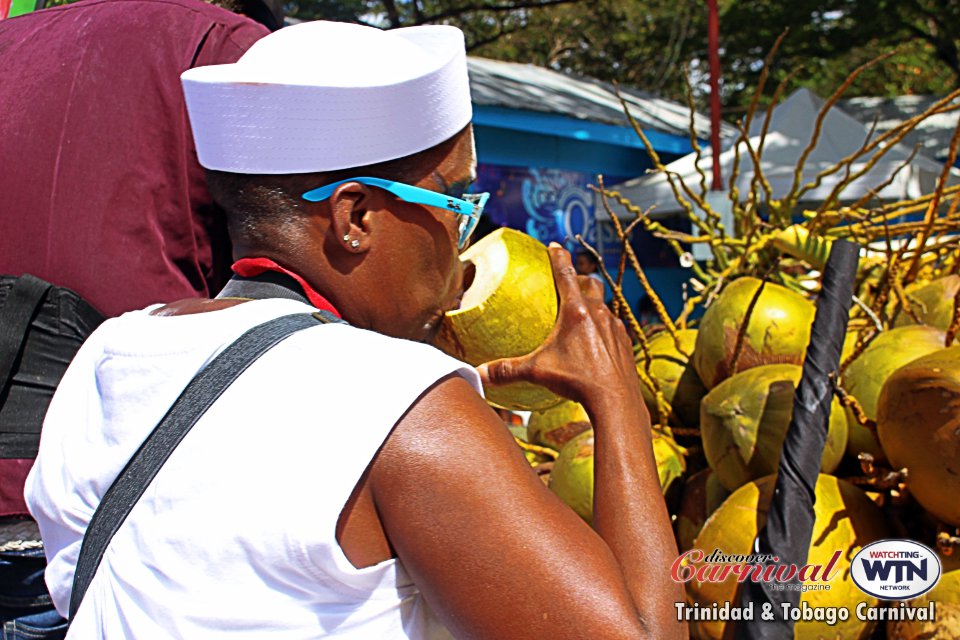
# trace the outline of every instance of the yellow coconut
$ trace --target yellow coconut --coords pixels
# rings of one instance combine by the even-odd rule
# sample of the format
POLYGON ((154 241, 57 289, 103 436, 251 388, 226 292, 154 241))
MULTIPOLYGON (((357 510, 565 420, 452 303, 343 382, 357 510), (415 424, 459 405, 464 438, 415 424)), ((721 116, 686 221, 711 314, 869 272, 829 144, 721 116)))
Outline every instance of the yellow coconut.
MULTIPOLYGON (((508 228, 502 228, 484 237, 464 252, 460 259, 472 265, 473 278, 462 299, 459 309, 446 314, 433 344, 443 351, 474 366, 497 359, 525 355, 540 346, 553 329, 557 314, 557 299, 549 256, 545 246, 530 236, 508 228)), ((543 388, 526 382, 484 389, 487 400, 495 406, 512 410, 531 410, 546 409, 559 403, 562 398, 543 388)))
POLYGON ((926 608, 931 602, 936 603, 936 621, 892 621, 887 623, 887 639, 892 640, 960 640, 960 549, 949 556, 939 554, 943 573, 938 583, 933 589, 917 598, 907 602, 908 606, 926 608))
MULTIPOLYGON (((588 523, 592 522, 594 477, 594 431, 589 430, 569 441, 563 448, 552 469, 548 487, 588 523)), ((667 436, 654 434, 653 449, 661 489, 665 493, 675 479, 681 476, 686 469, 685 450, 667 436)))
POLYGON ((558 451, 570 440, 590 428, 589 416, 582 405, 570 400, 565 400, 559 404, 546 410, 532 412, 527 425, 527 440, 531 443, 552 448, 558 451))
POLYGON ((960 345, 940 350, 906 364, 888 377, 881 390, 877 408, 878 437, 893 468, 908 468, 907 483, 911 493, 921 505, 939 519, 954 526, 960 526, 960 437, 960 345))
POLYGON ((848 328, 843 344, 841 353, 840 362, 843 363, 853 352, 856 346, 857 340, 859 335, 857 330, 848 328))
MULTIPOLYGON (((883 383, 893 371, 915 359, 944 348, 944 333, 936 328, 923 325, 916 325, 897 328, 881 333, 849 366, 844 373, 842 382, 844 389, 856 398, 868 418, 877 420, 877 402, 883 383)), ((871 431, 857 422, 851 409, 846 409, 849 429, 847 453, 855 458, 862 451, 870 454, 882 462, 886 458, 880 445, 871 431)))
MULTIPOLYGON (((830 590, 802 592, 801 602, 813 607, 846 607, 852 609, 848 621, 829 626, 824 622, 800 621, 795 624, 794 639, 809 640, 824 638, 850 640, 867 638, 871 630, 871 624, 859 620, 852 611, 860 601, 876 606, 877 601, 859 590, 849 576, 850 560, 861 547, 888 536, 888 528, 881 510, 860 490, 847 482, 828 475, 820 474, 815 489, 815 520, 807 562, 825 567, 837 551, 842 552, 835 566, 836 574, 829 582, 830 590)), ((774 491, 775 477, 769 476, 745 485, 733 493, 709 518, 694 543, 694 548, 708 554, 716 549, 727 555, 750 555, 759 529, 765 525, 767 511, 774 491)), ((727 602, 738 603, 737 577, 732 575, 723 582, 699 582, 695 578, 687 583, 688 596, 701 606, 727 602)), ((694 623, 694 633, 703 638, 718 639, 723 637, 726 622, 721 621, 694 623)))
MULTIPOLYGON (((650 372, 646 371, 646 361, 642 352, 638 352, 636 356, 637 369, 648 374, 649 378, 656 381, 665 399, 673 408, 672 423, 687 427, 695 427, 699 421, 699 403, 707 391, 689 360, 688 356, 694 352, 697 330, 678 330, 679 343, 682 350, 678 350, 672 335, 664 330, 651 338, 648 345, 651 358, 650 372)), ((641 392, 651 416, 657 417, 657 406, 653 389, 641 382, 641 392)))
MULTIPOLYGON (((960 275, 949 275, 914 288, 910 286, 907 290, 911 307, 922 323, 946 331, 952 321, 954 300, 960 288, 960 275)), ((908 314, 901 310, 895 321, 895 326, 902 326, 915 324, 915 320, 908 314)))
MULTIPOLYGON (((795 388, 802 376, 802 367, 794 365, 762 365, 737 374, 715 387, 702 401, 700 423, 705 456, 723 486, 732 491, 750 480, 777 472, 782 446, 792 417, 795 388)), ((847 419, 839 402, 835 397, 832 403, 826 444, 821 460, 821 470, 829 474, 839 465, 846 447, 847 419)))
MULTIPOLYGON (((815 312, 813 304, 801 295, 778 285, 767 282, 751 314, 737 361, 737 371, 744 371, 756 366, 781 363, 802 364, 815 312)), ((743 277, 731 282, 706 311, 700 324, 693 359, 694 366, 704 384, 711 389, 732 374, 733 358, 738 336, 746 317, 746 312, 761 282, 757 278, 743 277)))
POLYGON ((681 551, 685 551, 693 547, 694 540, 701 530, 705 521, 723 502, 731 494, 719 482, 711 469, 707 468, 700 471, 688 478, 685 484, 682 498, 675 522, 677 542, 681 551))

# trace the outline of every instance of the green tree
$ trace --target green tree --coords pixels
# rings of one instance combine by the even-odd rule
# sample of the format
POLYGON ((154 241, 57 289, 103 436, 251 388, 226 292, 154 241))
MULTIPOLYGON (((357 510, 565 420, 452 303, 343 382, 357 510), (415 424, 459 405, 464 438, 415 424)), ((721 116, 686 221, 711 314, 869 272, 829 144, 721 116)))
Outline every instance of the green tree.
POLYGON ((553 69, 632 85, 655 93, 681 98, 684 94, 684 63, 702 49, 705 56, 706 17, 701 0, 596 0, 585 5, 579 4, 544 9, 532 15, 525 29, 505 36, 473 52, 491 58, 533 63, 553 69))
POLYGON ((955 0, 794 0, 787 2, 764 0, 749 2, 727 0, 721 8, 721 37, 724 53, 725 102, 729 105, 743 105, 753 92, 764 56, 785 28, 791 29, 772 65, 771 76, 775 82, 793 71, 797 82, 821 94, 831 94, 853 69, 883 53, 896 49, 895 55, 861 74, 846 93, 850 96, 867 95, 889 96, 913 93, 942 94, 960 85, 960 65, 957 53, 960 42, 960 4, 955 0))
POLYGON ((570 4, 588 4, 583 0, 295 0, 287 5, 289 16, 306 20, 319 18, 350 21, 388 29, 429 24, 452 24, 461 28, 465 34, 468 50, 472 50, 526 28, 532 16, 546 8, 570 4))

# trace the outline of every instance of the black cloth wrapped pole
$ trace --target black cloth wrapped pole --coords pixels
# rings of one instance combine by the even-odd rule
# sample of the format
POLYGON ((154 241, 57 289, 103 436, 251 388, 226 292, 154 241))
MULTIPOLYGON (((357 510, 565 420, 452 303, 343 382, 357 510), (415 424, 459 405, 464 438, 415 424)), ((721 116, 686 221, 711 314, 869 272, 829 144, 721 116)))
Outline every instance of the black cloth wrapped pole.
MULTIPOLYGON (((779 557, 779 564, 793 564, 800 566, 806 563, 813 531, 815 490, 827 434, 834 388, 831 376, 837 373, 851 305, 858 259, 858 245, 838 239, 833 244, 823 275, 821 291, 800 381, 795 392, 794 409, 783 447, 773 497, 767 513, 766 524, 756 539, 753 552, 779 557)), ((744 622, 737 625, 734 636, 739 640, 780 640, 793 637, 793 621, 781 619, 782 602, 798 607, 802 591, 790 589, 775 590, 770 583, 747 580, 741 585, 741 605, 752 603, 757 612, 762 611, 764 603, 773 604, 773 621, 762 621, 758 613, 753 622, 744 622)))

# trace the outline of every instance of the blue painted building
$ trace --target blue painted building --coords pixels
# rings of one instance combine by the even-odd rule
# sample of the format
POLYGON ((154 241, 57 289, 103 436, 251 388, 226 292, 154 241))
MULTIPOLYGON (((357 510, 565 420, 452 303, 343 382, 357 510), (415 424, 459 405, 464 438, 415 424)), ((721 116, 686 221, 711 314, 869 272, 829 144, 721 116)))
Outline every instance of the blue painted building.
MULTIPOLYGON (((574 235, 581 234, 591 245, 601 250, 610 275, 615 275, 620 259, 620 246, 610 223, 597 223, 594 193, 588 189, 602 173, 608 186, 642 174, 653 165, 644 145, 629 123, 613 86, 592 79, 572 77, 539 67, 471 57, 469 67, 474 110, 474 126, 479 164, 477 190, 492 192, 485 216, 492 225, 517 228, 545 242, 558 241, 574 251, 579 246, 574 235)), ((665 164, 692 151, 689 129, 691 112, 684 106, 637 90, 621 89, 633 117, 665 164)), ((681 285, 689 275, 666 244, 639 230, 630 241, 653 284, 674 316, 682 306, 681 285)), ((629 269, 624 280, 625 296, 635 310, 643 294, 635 273, 629 269)), ((702 144, 709 135, 709 120, 696 113, 693 121, 702 144)), ((681 229, 686 221, 661 221, 681 229)))

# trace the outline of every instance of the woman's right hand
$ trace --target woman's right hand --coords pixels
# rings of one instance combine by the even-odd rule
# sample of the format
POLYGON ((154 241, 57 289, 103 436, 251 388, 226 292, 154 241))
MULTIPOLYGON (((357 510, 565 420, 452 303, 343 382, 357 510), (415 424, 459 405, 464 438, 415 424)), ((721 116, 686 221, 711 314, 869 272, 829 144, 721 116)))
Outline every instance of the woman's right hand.
POLYGON ((556 243, 552 243, 548 249, 559 300, 558 315, 554 329, 542 345, 530 354, 518 357, 501 359, 480 365, 478 370, 485 385, 500 385, 523 381, 541 385, 556 393, 584 404, 611 399, 640 399, 639 386, 630 341, 622 322, 612 314, 603 301, 603 285, 596 279, 577 275, 568 252, 556 243))

